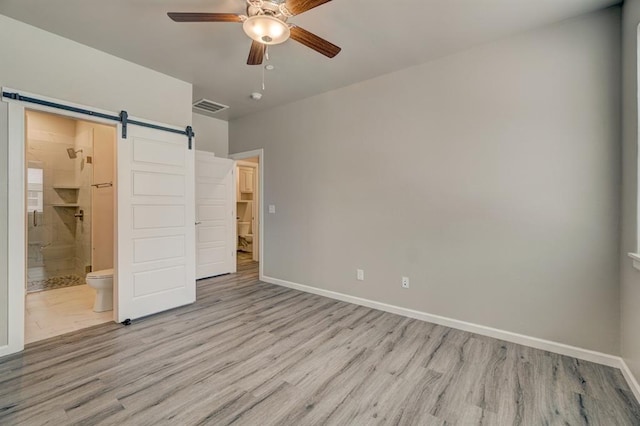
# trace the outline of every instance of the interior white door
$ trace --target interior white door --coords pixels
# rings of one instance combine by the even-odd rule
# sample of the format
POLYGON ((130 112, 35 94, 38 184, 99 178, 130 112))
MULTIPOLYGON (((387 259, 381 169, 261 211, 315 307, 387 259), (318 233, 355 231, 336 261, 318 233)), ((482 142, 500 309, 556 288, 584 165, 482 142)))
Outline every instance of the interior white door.
POLYGON ((236 241, 235 219, 236 213, 235 194, 235 161, 216 157, 212 153, 201 151, 196 151, 196 277, 199 279, 229 273, 236 272, 236 241))
POLYGON ((186 136, 138 126, 129 126, 127 139, 118 138, 117 201, 118 221, 117 256, 118 260, 114 287, 117 304, 117 317, 120 322, 145 316, 194 302, 196 297, 195 276, 195 209, 194 150, 189 150, 186 136))

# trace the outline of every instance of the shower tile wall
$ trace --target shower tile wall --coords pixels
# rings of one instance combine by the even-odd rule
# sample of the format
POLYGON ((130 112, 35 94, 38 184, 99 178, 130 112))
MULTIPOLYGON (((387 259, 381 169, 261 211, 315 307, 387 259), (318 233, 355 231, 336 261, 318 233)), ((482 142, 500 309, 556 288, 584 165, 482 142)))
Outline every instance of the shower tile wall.
POLYGON ((76 223, 75 245, 76 249, 75 256, 77 275, 84 277, 86 274, 86 268, 91 265, 92 253, 91 237, 92 215, 92 198, 93 169, 92 164, 88 164, 87 157, 93 158, 93 151, 94 131, 93 124, 79 121, 76 124, 75 150, 83 149, 82 158, 78 157, 75 162, 75 175, 76 181, 80 187, 77 200, 84 213, 84 219, 76 223))
MULTIPOLYGON (((84 203, 83 210, 90 201, 90 180, 86 182, 87 188, 75 189, 58 188, 79 186, 81 174, 89 168, 84 162, 86 151, 78 154, 78 158, 70 159, 67 153, 67 148, 90 150, 90 146, 85 149, 86 141, 79 142, 76 121, 42 113, 28 112, 27 117, 27 159, 29 167, 39 167, 43 169, 43 212, 36 213, 35 224, 32 210, 28 212, 28 280, 31 284, 36 281, 52 280, 56 277, 83 282, 85 264, 90 257, 86 257, 85 237, 90 241, 90 223, 80 221, 73 215, 78 212, 78 208, 57 206, 60 204, 79 203, 82 195, 84 203)), ((88 217, 90 222, 90 211, 86 212, 88 217)))

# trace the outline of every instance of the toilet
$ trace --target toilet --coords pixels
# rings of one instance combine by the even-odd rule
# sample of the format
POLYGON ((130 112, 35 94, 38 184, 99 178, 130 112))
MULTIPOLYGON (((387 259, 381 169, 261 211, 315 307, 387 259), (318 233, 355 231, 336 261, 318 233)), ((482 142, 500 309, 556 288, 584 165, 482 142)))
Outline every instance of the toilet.
POLYGON ((253 252, 253 236, 250 232, 250 223, 239 223, 238 226, 238 250, 245 252, 253 252))
POLYGON ((114 269, 105 269, 107 270, 94 271, 87 274, 86 279, 87 284, 96 290, 96 297, 93 309, 94 312, 101 312, 113 310, 113 277, 114 269))

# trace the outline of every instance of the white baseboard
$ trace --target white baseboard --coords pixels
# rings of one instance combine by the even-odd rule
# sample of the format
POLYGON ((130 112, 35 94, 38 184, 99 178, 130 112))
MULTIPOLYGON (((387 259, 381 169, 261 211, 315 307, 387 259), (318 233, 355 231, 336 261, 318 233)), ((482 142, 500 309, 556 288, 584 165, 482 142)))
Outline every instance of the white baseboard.
POLYGON ((392 313, 453 328, 518 344, 555 353, 620 369, 639 402, 640 402, 640 386, 624 361, 621 357, 547 340, 476 324, 414 310, 331 291, 266 276, 260 276, 261 281, 327 297, 338 300, 392 313))
POLYGON ((619 367, 623 375, 629 386, 633 392, 637 400, 640 402, 640 385, 626 363, 623 358, 620 358, 620 365, 619 367))

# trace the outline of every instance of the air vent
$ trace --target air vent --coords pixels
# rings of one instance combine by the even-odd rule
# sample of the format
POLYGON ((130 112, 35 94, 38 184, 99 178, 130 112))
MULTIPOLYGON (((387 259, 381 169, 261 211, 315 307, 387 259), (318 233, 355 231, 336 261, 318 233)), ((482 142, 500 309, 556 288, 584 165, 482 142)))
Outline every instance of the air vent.
POLYGON ((218 103, 205 99, 201 99, 193 104, 193 109, 197 112, 209 115, 217 114, 219 112, 229 108, 228 106, 218 103))

